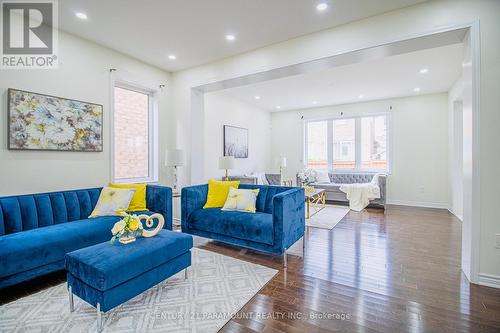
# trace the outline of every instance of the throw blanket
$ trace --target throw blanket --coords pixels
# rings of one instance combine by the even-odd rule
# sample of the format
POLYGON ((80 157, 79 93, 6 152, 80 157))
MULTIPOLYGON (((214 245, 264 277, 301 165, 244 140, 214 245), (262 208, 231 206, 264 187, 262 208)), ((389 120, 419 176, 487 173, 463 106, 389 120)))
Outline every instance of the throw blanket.
POLYGON ((251 177, 255 177, 258 185, 269 185, 269 181, 268 183, 265 173, 266 172, 255 172, 255 173, 248 174, 250 175, 245 174, 245 176, 251 177))
POLYGON ((380 198, 380 189, 378 185, 378 175, 379 174, 375 175, 370 183, 363 183, 343 184, 340 186, 340 190, 345 193, 348 200, 350 209, 357 211, 363 210, 373 199, 380 198))

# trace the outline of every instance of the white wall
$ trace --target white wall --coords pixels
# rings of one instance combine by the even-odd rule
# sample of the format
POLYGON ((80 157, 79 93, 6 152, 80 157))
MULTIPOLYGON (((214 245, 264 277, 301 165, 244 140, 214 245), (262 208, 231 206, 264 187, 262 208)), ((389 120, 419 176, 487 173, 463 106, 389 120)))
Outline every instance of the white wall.
POLYGON ((460 77, 451 88, 448 94, 449 140, 449 210, 462 221, 463 218, 463 95, 463 86, 462 78, 460 77))
POLYGON ((160 180, 165 182, 167 178, 162 161, 167 143, 172 141, 169 137, 171 120, 171 104, 169 88, 170 74, 98 45, 65 33, 59 33, 59 68, 54 70, 0 70, 0 103, 1 107, 0 146, 0 195, 28 193, 79 188, 103 185, 110 180, 110 83, 109 68, 117 68, 116 74, 145 86, 158 88, 159 84, 166 84, 166 89, 159 94, 159 124, 160 180), (102 104, 104 113, 104 143, 103 152, 97 153, 75 152, 53 152, 11 151, 7 150, 7 111, 7 88, 13 88, 102 104))
POLYGON ((500 139, 500 133, 497 127, 491 125, 500 123, 498 84, 500 75, 500 28, 498 17, 500 10, 500 1, 479 0, 475 1, 459 0, 431 1, 390 12, 272 45, 213 63, 180 72, 174 73, 174 88, 173 103, 176 114, 175 134, 178 146, 191 148, 192 128, 191 107, 191 88, 204 84, 299 63, 363 48, 418 36, 447 27, 468 24, 479 19, 481 28, 480 45, 481 77, 479 83, 481 88, 480 107, 480 177, 481 181, 480 194, 481 201, 480 218, 473 222, 480 226, 481 236, 480 264, 479 273, 494 276, 500 287, 500 252, 495 247, 495 233, 500 233, 497 204, 500 200, 498 170, 500 163, 500 150, 496 148, 500 139))
POLYGON ((285 174, 288 179, 295 179, 295 173, 302 169, 303 161, 303 120, 312 119, 349 117, 363 115, 387 113, 389 117, 389 145, 392 168, 387 181, 387 196, 388 203, 396 204, 448 208, 448 122, 447 93, 436 94, 360 103, 300 110, 272 113, 272 154, 287 156, 289 164, 285 174))
POLYGON ((218 158, 223 155, 223 125, 231 125, 248 129, 249 145, 249 153, 248 158, 235 159, 235 169, 230 170, 230 175, 242 175, 248 173, 260 171, 268 171, 270 166, 271 158, 271 116, 269 112, 243 102, 227 95, 221 92, 205 93, 204 110, 204 147, 205 151, 204 170, 204 175, 205 179, 210 179, 214 178, 219 179, 224 175, 224 171, 218 169, 218 158))
MULTIPOLYGON (((473 200, 479 199, 473 193, 473 188, 480 185, 473 182, 473 178, 477 164, 476 157, 474 153, 473 143, 475 139, 474 126, 474 119, 478 117, 474 112, 473 86, 472 61, 472 49, 470 44, 471 36, 469 32, 465 38, 462 77, 462 118, 462 164, 463 186, 463 207, 462 230, 462 249, 461 268, 469 280, 475 269, 474 254, 481 250, 477 247, 485 246, 480 242, 475 245, 473 234, 479 232, 478 228, 474 228, 472 223, 475 216, 479 216, 479 212, 474 211, 473 206, 473 200)), ((500 276, 498 281, 500 285, 500 276)))

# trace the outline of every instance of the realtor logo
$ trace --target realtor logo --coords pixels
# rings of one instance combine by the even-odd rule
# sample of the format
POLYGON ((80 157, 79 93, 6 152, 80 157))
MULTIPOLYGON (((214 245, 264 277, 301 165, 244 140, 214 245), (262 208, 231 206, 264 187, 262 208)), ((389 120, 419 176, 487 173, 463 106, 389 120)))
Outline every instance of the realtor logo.
POLYGON ((6 69, 57 68, 57 57, 56 53, 57 47, 57 4, 55 0, 48 0, 44 1, 32 1, 28 2, 20 1, 1 1, 1 22, 2 33, 1 68, 6 69))

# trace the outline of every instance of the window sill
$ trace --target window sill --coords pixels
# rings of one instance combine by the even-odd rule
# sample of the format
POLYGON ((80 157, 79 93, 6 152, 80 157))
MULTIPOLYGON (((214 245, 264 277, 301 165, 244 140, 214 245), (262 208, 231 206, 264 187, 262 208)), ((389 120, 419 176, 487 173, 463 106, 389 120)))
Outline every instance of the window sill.
POLYGON ((116 179, 112 181, 117 184, 134 183, 145 183, 152 184, 157 183, 160 181, 158 179, 148 178, 131 178, 127 179, 116 179))

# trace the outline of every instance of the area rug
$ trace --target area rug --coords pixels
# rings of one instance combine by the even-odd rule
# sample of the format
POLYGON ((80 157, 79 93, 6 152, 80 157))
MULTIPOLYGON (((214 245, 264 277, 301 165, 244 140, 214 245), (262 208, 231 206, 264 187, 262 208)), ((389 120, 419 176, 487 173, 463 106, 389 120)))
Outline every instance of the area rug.
MULTIPOLYGON (((192 252, 193 263, 188 272, 188 279, 184 280, 183 271, 103 315, 104 332, 216 332, 256 294, 278 271, 265 267, 200 249, 194 248, 192 252)), ((64 283, 7 304, 0 307, 0 332, 96 332, 96 312, 94 308, 75 296, 75 312, 70 313, 66 284, 64 283)))
POLYGON ((326 205, 326 207, 308 219, 306 219, 306 226, 311 227, 327 229, 331 230, 344 218, 349 211, 349 208, 345 206, 333 205, 326 205))

